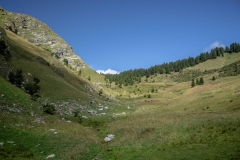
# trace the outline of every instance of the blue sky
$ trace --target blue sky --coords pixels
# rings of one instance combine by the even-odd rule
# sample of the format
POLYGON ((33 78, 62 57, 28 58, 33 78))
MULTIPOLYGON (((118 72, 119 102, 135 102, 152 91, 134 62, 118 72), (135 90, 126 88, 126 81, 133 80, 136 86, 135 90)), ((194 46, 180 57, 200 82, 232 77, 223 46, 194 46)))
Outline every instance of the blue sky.
POLYGON ((13 0, 2 0, 0 6, 9 11, 27 14, 39 19, 50 27, 73 47, 75 53, 79 55, 85 62, 95 70, 105 70, 109 69, 121 71, 138 68, 147 68, 154 65, 186 58, 190 56, 194 57, 202 52, 217 46, 228 46, 233 42, 240 42, 240 23, 239 19, 240 15, 240 0, 33 0, 23 0, 19 1, 13 0))

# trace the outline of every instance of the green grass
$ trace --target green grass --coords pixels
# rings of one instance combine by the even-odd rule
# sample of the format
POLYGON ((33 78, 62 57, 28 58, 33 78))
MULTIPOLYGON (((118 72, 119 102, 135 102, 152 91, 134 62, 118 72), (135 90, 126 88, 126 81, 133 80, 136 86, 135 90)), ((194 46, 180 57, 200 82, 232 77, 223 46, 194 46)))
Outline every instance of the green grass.
POLYGON ((2 103, 21 105, 27 106, 34 103, 31 99, 30 95, 26 94, 23 90, 18 88, 14 86, 10 83, 1 77, 0 78, 0 89, 1 87, 0 93, 1 97, 0 99, 2 103))
POLYGON ((60 122, 60 117, 48 117, 44 116, 44 120, 46 124, 42 124, 34 123, 32 117, 24 116, 28 120, 23 120, 19 117, 11 119, 12 125, 8 123, 10 117, 5 116, 1 115, 1 126, 0 140, 4 142, 4 146, 2 146, 0 152, 3 152, 0 154, 0 158, 7 159, 29 159, 27 158, 36 159, 44 159, 51 154, 55 154, 57 159, 81 159, 84 153, 88 151, 88 146, 95 145, 98 138, 88 129, 82 126, 77 122, 68 123, 62 120, 60 122), (13 144, 9 144, 8 141, 13 141, 13 144), (14 123, 20 123, 20 126, 18 126, 14 123), (54 131, 51 131, 52 128, 54 131), (54 134, 55 131, 57 134, 54 134))
POLYGON ((55 154, 55 159, 131 159, 240 159, 240 106, 240 87, 239 82, 240 76, 218 77, 217 70, 235 62, 240 58, 239 54, 225 54, 225 57, 221 57, 187 69, 179 76, 177 72, 170 75, 158 75, 150 77, 146 83, 143 76, 141 83, 121 88, 114 85, 106 86, 103 75, 99 75, 89 68, 84 69, 81 76, 68 68, 46 51, 30 44, 21 38, 7 31, 9 45, 12 51, 12 60, 4 67, 9 66, 14 70, 21 68, 25 77, 31 80, 31 75, 40 79, 40 93, 42 97, 39 102, 32 101, 29 95, 21 89, 16 87, 0 76, 0 105, 8 108, 1 108, 0 117, 0 142, 4 142, 4 146, 0 146, 0 159, 45 159, 48 155, 55 154), (79 114, 89 117, 79 123, 78 118, 68 115, 50 115, 43 112, 41 107, 47 98, 49 102, 64 103, 69 101, 69 107, 74 103, 96 110, 100 113, 107 113, 103 116, 90 115, 85 111, 79 114), (204 85, 198 85, 192 88, 191 81, 186 80, 194 74, 201 73, 204 79, 204 85), (111 142, 104 142, 104 137, 110 133, 116 136, 111 142), (99 96, 97 91, 102 87, 105 96, 99 96), (22 112, 14 112, 10 108, 23 108, 22 112), (106 95, 120 99, 108 101, 106 95), (180 84, 176 82, 176 75, 183 79, 180 84), (100 105, 109 107, 101 111, 99 109, 100 105), (93 92, 86 88, 86 84, 93 88, 93 92), (96 86, 93 82, 101 82, 101 86, 96 86), (214 81, 210 80, 213 75, 218 78, 214 81), (144 94, 151 94, 151 98, 144 97, 144 94), (86 80, 89 75, 92 81, 86 80), (71 119, 71 123, 65 122, 71 119), (154 88, 154 93, 150 92, 154 88), (13 141, 13 144, 7 142, 13 141))
POLYGON ((239 140, 238 136, 240 132, 239 127, 240 124, 239 113, 223 114, 219 113, 205 114, 186 114, 170 113, 166 114, 160 113, 145 113, 137 114, 128 118, 113 122, 109 124, 108 132, 116 135, 116 138, 112 142, 104 144, 100 150, 97 157, 101 159, 179 159, 230 159, 239 158, 239 140))

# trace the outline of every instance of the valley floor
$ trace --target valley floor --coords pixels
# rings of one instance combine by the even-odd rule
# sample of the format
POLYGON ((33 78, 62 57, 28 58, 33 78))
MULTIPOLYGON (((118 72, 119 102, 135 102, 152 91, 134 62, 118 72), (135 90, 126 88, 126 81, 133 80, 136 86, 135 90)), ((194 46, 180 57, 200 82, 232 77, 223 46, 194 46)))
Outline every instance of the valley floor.
POLYGON ((0 138, 0 159, 7 159, 97 159, 240 159, 240 91, 239 76, 234 76, 217 79, 214 83, 210 81, 204 85, 191 88, 187 82, 170 86, 154 94, 149 99, 145 97, 138 98, 122 99, 121 102, 107 102, 111 109, 105 111, 107 115, 97 116, 89 116, 80 123, 76 117, 61 115, 49 115, 36 108, 31 108, 22 110, 10 110, 9 108, 1 109, 0 118, 0 125, 1 129, 0 138), (108 134, 114 134, 115 138, 109 142, 104 142, 104 137, 108 134))

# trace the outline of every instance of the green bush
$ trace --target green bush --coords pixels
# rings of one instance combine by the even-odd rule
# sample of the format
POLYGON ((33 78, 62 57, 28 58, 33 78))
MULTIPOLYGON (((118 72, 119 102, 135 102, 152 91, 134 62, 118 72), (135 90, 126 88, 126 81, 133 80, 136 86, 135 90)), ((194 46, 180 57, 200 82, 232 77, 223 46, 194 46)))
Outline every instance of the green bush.
POLYGON ((40 88, 36 83, 30 83, 32 82, 25 84, 24 89, 25 87, 26 92, 30 94, 31 95, 33 95, 37 93, 38 92, 40 88))
POLYGON ((82 123, 83 119, 81 115, 79 113, 77 117, 78 117, 78 122, 81 123, 82 123))
POLYGON ((78 117, 79 113, 80 115, 80 110, 78 109, 73 112, 74 113, 74 117, 78 117))
POLYGON ((10 83, 15 84, 15 75, 13 71, 10 71, 8 75, 8 79, 10 83))
POLYGON ((48 104, 43 105, 43 110, 44 112, 52 115, 55 114, 55 107, 53 105, 46 103, 48 104))
POLYGON ((100 97, 103 93, 103 90, 101 88, 99 91, 99 92, 100 97))

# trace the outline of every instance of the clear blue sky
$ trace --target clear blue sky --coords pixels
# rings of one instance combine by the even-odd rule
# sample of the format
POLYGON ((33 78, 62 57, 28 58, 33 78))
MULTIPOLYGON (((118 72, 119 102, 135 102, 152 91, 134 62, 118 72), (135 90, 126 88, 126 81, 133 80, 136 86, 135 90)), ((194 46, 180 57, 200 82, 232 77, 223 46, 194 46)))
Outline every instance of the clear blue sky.
POLYGON ((137 68, 147 68, 154 65, 186 58, 190 56, 194 57, 204 51, 211 48, 210 46, 229 45, 233 42, 240 42, 240 0, 1 0, 0 6, 9 11, 27 14, 32 16, 40 20, 49 26, 72 46, 75 52, 90 66, 95 70, 106 70, 110 68, 114 70, 121 71, 137 68))

